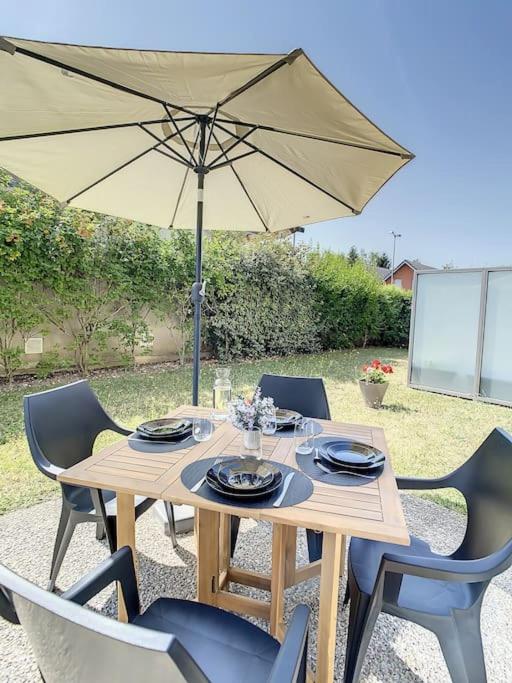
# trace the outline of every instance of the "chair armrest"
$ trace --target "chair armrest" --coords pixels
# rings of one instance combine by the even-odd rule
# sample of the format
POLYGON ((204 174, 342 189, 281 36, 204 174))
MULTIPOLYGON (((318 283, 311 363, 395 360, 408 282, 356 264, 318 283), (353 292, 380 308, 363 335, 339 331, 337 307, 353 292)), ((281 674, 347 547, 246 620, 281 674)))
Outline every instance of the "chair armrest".
MULTIPOLYGON (((458 581, 468 583, 476 583, 488 581, 512 565, 512 538, 501 549, 483 558, 468 560, 453 559, 449 557, 441 557, 437 558, 385 553, 382 558, 379 573, 408 575, 437 580, 448 581, 458 581)), ((388 584, 392 583, 391 579, 388 584)))
POLYGON ((109 585, 115 581, 119 582, 121 587, 129 622, 139 614, 140 609, 139 596, 131 548, 124 546, 117 551, 61 595, 63 598, 74 602, 78 604, 83 605, 109 585))
POLYGON ((111 431, 114 431, 125 436, 128 436, 132 434, 135 430, 127 428, 118 424, 113 422, 111 428, 110 426, 111 431))
POLYGON ((305 683, 306 677, 306 663, 308 634, 310 611, 306 605, 300 604, 295 609, 293 613, 284 639, 271 671, 268 683, 305 683))
POLYGON ((396 477, 397 485, 399 489, 420 490, 429 490, 443 488, 449 488, 453 486, 452 479, 452 474, 447 475, 439 478, 429 479, 402 477, 396 477))

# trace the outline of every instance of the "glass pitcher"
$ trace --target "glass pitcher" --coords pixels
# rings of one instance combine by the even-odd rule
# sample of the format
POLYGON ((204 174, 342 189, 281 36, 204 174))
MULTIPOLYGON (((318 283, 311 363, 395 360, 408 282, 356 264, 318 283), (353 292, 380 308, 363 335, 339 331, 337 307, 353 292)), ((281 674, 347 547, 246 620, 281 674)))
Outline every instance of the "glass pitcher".
POLYGON ((216 376, 213 388, 213 412, 212 417, 216 420, 226 420, 228 416, 228 405, 231 400, 232 387, 230 377, 230 368, 216 368, 216 376))

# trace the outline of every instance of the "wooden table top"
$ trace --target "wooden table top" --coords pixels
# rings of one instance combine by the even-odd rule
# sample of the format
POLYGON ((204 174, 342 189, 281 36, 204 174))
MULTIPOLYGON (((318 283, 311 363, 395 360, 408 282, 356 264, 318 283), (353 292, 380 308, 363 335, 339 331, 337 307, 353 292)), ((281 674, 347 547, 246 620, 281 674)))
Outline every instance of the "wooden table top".
MULTIPOLYGON (((58 477, 61 482, 156 498, 235 515, 300 527, 409 545, 409 537, 391 464, 388 456, 382 475, 375 481, 359 486, 338 486, 313 480, 314 492, 308 500, 291 507, 260 509, 239 508, 230 504, 219 504, 192 493, 182 485, 180 476, 184 467, 195 460, 224 454, 236 455, 240 452, 242 434, 229 423, 217 423, 212 439, 187 448, 168 453, 143 453, 132 449, 125 438, 104 449, 67 470, 58 477)), ((382 428, 319 420, 325 433, 354 439, 373 445, 389 455, 382 428)), ((281 438, 277 436, 263 436, 263 457, 297 468, 293 438, 281 438)), ((172 416, 211 415, 211 409, 182 406, 169 414, 172 416)))

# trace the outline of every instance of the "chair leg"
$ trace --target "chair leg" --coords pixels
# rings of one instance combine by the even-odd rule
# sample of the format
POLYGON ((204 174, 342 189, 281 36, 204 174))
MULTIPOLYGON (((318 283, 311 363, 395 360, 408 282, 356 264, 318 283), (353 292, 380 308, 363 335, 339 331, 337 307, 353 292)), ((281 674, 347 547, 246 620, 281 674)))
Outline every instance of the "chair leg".
POLYGON ((104 524, 101 522, 97 522, 96 529, 96 539, 100 541, 105 539, 106 535, 104 524))
POLYGON ((176 529, 173 504, 168 501, 164 501, 164 506, 166 513, 168 522, 169 532, 171 539, 174 550, 178 545, 176 533, 176 529))
POLYGON ((346 607, 350 600, 350 585, 348 580, 347 580, 344 598, 343 601, 343 607, 346 607))
POLYGON ((452 621, 448 623, 446 627, 439 630, 437 634, 446 663, 453 683, 487 683, 485 662, 481 638, 480 621, 480 607, 456 612, 452 621))
POLYGON ((105 528, 110 550, 112 555, 117 549, 117 516, 107 516, 106 521, 105 528))
POLYGON ((233 558, 236 546, 237 539, 239 531, 240 518, 236 516, 231 516, 231 541, 230 554, 231 558, 233 558))
POLYGON ((54 591, 56 580, 76 525, 76 522, 70 510, 63 506, 55 543, 51 567, 50 578, 48 585, 48 591, 54 591))
POLYGON ((376 619, 378 615, 378 610, 370 611, 370 597, 356 589, 351 588, 350 601, 350 609, 348 633, 345 661, 344 683, 356 683, 359 678, 367 648, 371 638, 376 619))
POLYGON ((322 558, 323 534, 306 528, 306 533, 308 550, 309 562, 314 562, 322 558))

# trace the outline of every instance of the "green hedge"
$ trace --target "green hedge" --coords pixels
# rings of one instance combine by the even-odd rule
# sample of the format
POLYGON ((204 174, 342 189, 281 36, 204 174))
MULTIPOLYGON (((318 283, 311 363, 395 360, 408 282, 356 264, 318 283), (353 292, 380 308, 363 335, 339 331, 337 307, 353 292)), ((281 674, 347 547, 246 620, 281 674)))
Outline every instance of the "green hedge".
POLYGON ((378 309, 377 323, 370 340, 372 344, 382 346, 407 347, 409 339, 412 293, 411 291, 404 290, 391 286, 383 286, 378 289, 378 295, 377 299, 378 309))
MULTIPOLYGON (((226 257, 219 261, 216 245, 207 252, 207 268, 211 276, 208 294, 206 331, 210 348, 217 357, 223 360, 239 357, 253 357, 315 351, 320 349, 317 312, 313 295, 314 283, 308 268, 307 251, 302 249, 295 250, 287 240, 261 240, 231 246, 226 257)), ((226 246, 224 237, 221 244, 224 255, 226 246)))
MULTIPOLYGON (((0 372, 10 380, 23 360, 23 348, 18 340, 51 325, 65 334, 77 368, 85 375, 91 366, 101 366, 107 349, 115 349, 121 362, 133 362, 141 343, 151 339, 146 319, 150 311, 158 316, 172 331, 183 361, 190 352, 192 323, 190 288, 194 278, 194 237, 189 231, 173 231, 165 241, 149 226, 68 208, 63 210, 55 201, 0 170, 0 372)), ((342 255, 302 247, 294 248, 289 241, 265 236, 248 240, 241 234, 214 232, 204 236, 204 269, 208 282, 204 313, 204 338, 212 354, 222 360, 354 347, 369 343, 398 346, 407 346, 410 312, 410 294, 393 287, 384 287, 361 260, 352 263, 342 255)), ((44 375, 60 363, 54 351, 42 358, 37 371, 44 375)))

